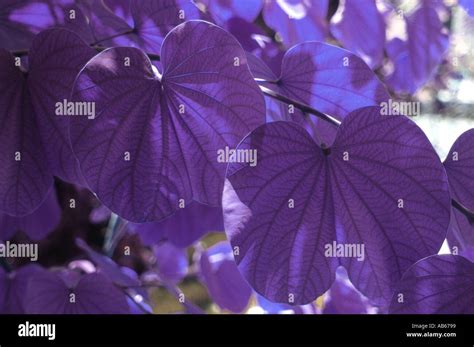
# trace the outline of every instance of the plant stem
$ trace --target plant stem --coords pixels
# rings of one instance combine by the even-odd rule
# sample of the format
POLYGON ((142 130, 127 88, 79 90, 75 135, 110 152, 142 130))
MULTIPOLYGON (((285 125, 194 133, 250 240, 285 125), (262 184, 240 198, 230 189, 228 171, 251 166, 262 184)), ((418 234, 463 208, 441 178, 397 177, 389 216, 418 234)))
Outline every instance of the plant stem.
POLYGON ((474 212, 471 211, 463 205, 456 200, 455 199, 451 199, 451 203, 454 208, 455 208, 460 212, 467 218, 469 223, 472 225, 474 225, 474 212))
POLYGON ((135 32, 135 29, 132 28, 123 32, 112 35, 108 37, 103 38, 92 43, 91 46, 95 46, 100 43, 105 41, 113 39, 118 37, 127 35, 135 32))
POLYGON ((300 110, 305 113, 313 114, 322 119, 337 127, 342 123, 335 118, 331 116, 321 112, 309 106, 287 97, 272 90, 264 86, 259 85, 260 89, 264 94, 282 102, 293 105, 300 110))

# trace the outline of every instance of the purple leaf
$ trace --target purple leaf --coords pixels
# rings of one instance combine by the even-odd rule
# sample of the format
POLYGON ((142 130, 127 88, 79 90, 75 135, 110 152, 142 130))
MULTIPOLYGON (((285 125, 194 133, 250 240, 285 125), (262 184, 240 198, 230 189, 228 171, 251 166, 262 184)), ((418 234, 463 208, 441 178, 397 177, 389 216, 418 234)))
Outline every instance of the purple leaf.
MULTIPOLYGON (((445 167, 449 181, 452 197, 468 209, 474 210, 474 151, 473 147, 474 141, 474 128, 465 132, 455 141, 448 154, 444 162, 445 167)), ((451 223, 447 238, 451 249, 456 246, 458 251, 464 251, 474 247, 474 227, 463 214, 453 207, 451 214, 451 223)))
POLYGON ((294 304, 304 304, 312 301, 327 290, 334 280, 335 268, 340 264, 345 267, 354 286, 379 306, 389 302, 392 288, 400 279, 404 271, 421 258, 437 253, 443 242, 449 222, 450 198, 446 175, 437 155, 424 134, 412 121, 403 116, 382 116, 380 107, 366 107, 353 112, 343 121, 333 146, 322 150, 301 127, 290 122, 273 122, 257 128, 237 148, 243 150, 255 150, 258 154, 258 165, 230 164, 223 199, 225 229, 233 247, 240 251, 235 258, 241 272, 257 292, 272 301, 294 304), (341 248, 351 253, 345 257, 339 257, 341 248))
POLYGON ((392 300, 389 312, 399 314, 474 314, 474 308, 474 264, 461 256, 449 255, 435 255, 422 260, 415 264, 405 273, 401 282, 396 290, 392 300))
POLYGON ((282 0, 280 1, 266 1, 263 10, 263 17, 266 24, 280 35, 284 44, 288 47, 307 41, 324 41, 327 33, 327 28, 326 17, 328 10, 328 0, 307 1, 297 0, 282 0))
POLYGON ((42 268, 35 264, 29 264, 7 274, 0 267, 0 313, 5 314, 24 314, 25 312, 24 302, 27 289, 28 282, 31 277, 42 270, 42 268))
POLYGON ((383 58, 385 41, 385 24, 383 18, 376 5, 375 0, 359 0, 357 1, 340 1, 339 6, 337 11, 331 20, 331 31, 335 38, 341 42, 345 48, 359 55, 370 67, 376 67, 381 64, 383 58))
POLYGON ((104 0, 104 3, 106 7, 107 7, 115 14, 119 17, 125 20, 130 27, 133 27, 133 19, 131 11, 131 0, 104 0))
MULTIPOLYGON (((298 45, 290 49, 285 55, 282 62, 281 75, 277 80, 270 80, 272 76, 260 66, 256 77, 268 79, 274 83, 261 83, 266 87, 295 100, 311 106, 317 110, 342 120, 350 111, 366 106, 378 105, 389 98, 384 86, 361 58, 343 49, 323 43, 310 42, 298 45)), ((317 121, 319 137, 327 146, 333 142, 336 132, 334 127, 323 122, 317 121)), ((290 113, 290 109, 286 106, 280 108, 283 113, 277 118, 278 111, 272 106, 273 120, 293 120, 301 124, 304 123, 300 112, 290 113)), ((258 65, 254 61, 251 67, 258 65)))
MULTIPOLYGON (((190 19, 200 19, 201 17, 199 10, 191 0, 162 0, 158 1, 152 0, 130 1, 130 11, 133 21, 133 25, 129 26, 127 31, 122 27, 121 32, 129 32, 125 35, 119 35, 116 37, 102 42, 103 44, 113 46, 128 46, 140 48, 149 53, 159 53, 165 36, 176 26, 190 19)), ((101 23, 105 27, 95 29, 105 33, 110 25, 110 21, 101 23)), ((116 25, 114 24, 111 28, 116 31, 116 25)))
POLYGON ((75 32, 84 39, 89 42, 92 38, 90 29, 86 18, 79 8, 75 5, 73 0, 2 0, 0 6, 0 47, 10 50, 21 50, 28 49, 35 35, 44 30, 53 27, 65 27, 75 32))
POLYGON ((229 20, 234 17, 241 18, 249 22, 253 22, 259 14, 263 6, 263 0, 248 0, 244 1, 240 0, 206 0, 202 2, 207 6, 207 10, 211 13, 212 17, 216 20, 216 23, 220 25, 224 24, 229 20))
POLYGON ((31 277, 29 282, 25 300, 25 308, 27 313, 32 314, 122 314, 130 312, 125 296, 120 290, 116 288, 108 278, 101 274, 96 273, 86 274, 75 280, 71 280, 71 274, 67 273, 54 273, 44 270, 31 277))
POLYGON ((275 73, 280 74, 281 63, 284 53, 280 48, 278 44, 273 41, 270 37, 265 34, 263 30, 253 23, 251 23, 239 18, 233 18, 226 22, 225 27, 239 42, 246 51, 262 59, 275 73))
POLYGON ((234 261, 232 250, 230 246, 227 242, 221 242, 206 250, 201 256, 200 263, 201 273, 210 295, 214 301, 221 309, 230 311, 236 313, 242 312, 247 307, 252 291, 251 289, 240 273, 234 261))
POLYGON ((175 284, 181 281, 187 273, 188 267, 188 262, 186 249, 182 248, 178 248, 169 242, 165 242, 155 247, 154 251, 156 258, 156 264, 159 276, 163 280, 168 283, 175 284))
POLYGON ((245 53, 234 38, 223 30, 209 23, 198 21, 190 21, 175 28, 165 39, 161 52, 163 75, 159 75, 143 52, 134 48, 111 48, 97 55, 87 64, 78 77, 75 88, 76 100, 94 103, 97 117, 90 119, 86 117, 74 117, 71 123, 71 136, 73 150, 80 163, 82 172, 89 186, 106 206, 124 218, 134 222, 145 222, 163 219, 194 200, 215 206, 219 205, 224 179, 226 164, 217 162, 217 151, 226 147, 234 148, 243 136, 263 121, 264 111, 263 97, 247 68, 245 53))
POLYGON ((369 303, 369 300, 356 290, 348 278, 346 271, 342 268, 338 268, 336 274, 336 278, 328 292, 324 296, 324 305, 323 314, 364 314, 369 313, 372 307, 369 303))
POLYGON ((404 92, 413 93, 431 79, 437 67, 441 62, 448 47, 448 36, 445 31, 442 23, 435 8, 428 3, 420 7, 406 18, 407 32, 408 40, 404 42, 398 39, 393 43, 389 43, 387 47, 387 52, 389 57, 393 62, 395 66, 393 74, 389 76, 387 81, 392 89, 398 92, 404 92))
POLYGON ((82 39, 70 31, 58 29, 52 29, 40 33, 34 40, 29 53, 29 66, 28 85, 33 105, 49 168, 53 174, 68 182, 85 184, 80 173, 78 163, 71 150, 68 129, 70 115, 57 114, 59 104, 64 106, 64 100, 68 100, 76 77, 80 70, 95 53, 82 39))
POLYGON ((141 240, 147 245, 151 245, 156 244, 162 240, 166 240, 178 247, 185 248, 191 245, 209 232, 224 231, 222 212, 221 208, 212 207, 195 202, 183 209, 178 209, 175 214, 159 222, 138 223, 131 226, 140 236, 141 240))
POLYGON ((0 92, 0 140, 0 158, 2 158, 2 164, 0 168, 0 211, 18 217, 26 215, 35 211, 45 198, 53 183, 53 178, 49 170, 39 134, 32 105, 26 76, 16 64, 13 56, 5 50, 0 50, 0 92))
POLYGON ((450 224, 447 236, 447 239, 451 252, 456 255, 459 254, 471 259, 470 252, 474 250, 474 225, 471 225, 469 221, 464 214, 459 211, 454 206, 451 210, 451 217, 450 224))
POLYGON ((12 238, 16 231, 20 230, 26 233, 31 240, 40 240, 44 238, 59 224, 61 217, 61 209, 58 202, 55 189, 51 189, 42 203, 35 211, 28 215, 21 217, 13 217, 3 213, 0 213, 0 240, 7 240, 12 238))
POLYGON ((449 180, 450 187, 454 198, 469 209, 474 211, 474 129, 470 129, 462 134, 454 143, 449 152, 444 162, 444 164, 449 180))

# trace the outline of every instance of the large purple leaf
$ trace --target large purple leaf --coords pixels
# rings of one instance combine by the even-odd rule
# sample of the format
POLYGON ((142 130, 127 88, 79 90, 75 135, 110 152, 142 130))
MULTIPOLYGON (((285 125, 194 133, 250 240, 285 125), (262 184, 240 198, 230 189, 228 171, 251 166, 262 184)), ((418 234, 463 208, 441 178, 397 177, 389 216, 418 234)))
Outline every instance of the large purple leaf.
POLYGON ((331 31, 335 38, 341 42, 346 49, 355 53, 364 59, 370 67, 377 67, 382 61, 384 53, 385 35, 385 24, 381 13, 378 11, 375 0, 366 0, 350 1, 344 0, 339 2, 339 8, 331 20, 331 31))
POLYGON ((435 7, 426 2, 414 12, 407 16, 406 21, 408 39, 402 42, 399 38, 389 42, 387 48, 388 57, 394 62, 394 71, 392 75, 388 77, 387 82, 394 91, 413 93, 431 79, 437 67, 441 62, 448 47, 448 36, 439 17, 435 7))
POLYGON ((389 312, 391 313, 414 314, 474 314, 474 264, 461 256, 449 255, 435 255, 422 260, 411 267, 404 275, 400 284, 394 293, 389 312))
POLYGON ((0 95, 0 149, 0 157, 2 161, 0 168, 0 211, 15 216, 22 216, 32 213, 44 200, 53 183, 53 178, 49 171, 37 126, 25 75, 21 69, 15 65, 15 58, 5 50, 0 50, 0 95))
POLYGON ((112 48, 97 55, 87 64, 78 77, 75 88, 76 100, 95 103, 96 116, 93 120, 86 117, 75 117, 71 123, 72 147, 80 163, 82 172, 88 184, 106 206, 124 218, 137 223, 163 219, 193 200, 218 206, 223 186, 226 164, 217 162, 217 151, 226 147, 234 148, 243 136, 263 121, 264 113, 263 98, 247 67, 245 53, 234 38, 223 30, 209 23, 198 21, 190 21, 175 28, 165 39, 161 52, 163 75, 159 75, 143 52, 134 48, 112 48))
POLYGON ((377 302, 389 298, 393 284, 399 280, 406 269, 419 259, 437 253, 446 235, 450 216, 450 197, 446 174, 435 151, 423 132, 410 120, 403 116, 381 116, 378 108, 368 108, 352 113, 350 119, 343 123, 339 130, 339 135, 331 151, 334 155, 332 183, 335 193, 336 209, 346 234, 345 242, 352 244, 364 244, 366 251, 365 261, 343 258, 340 263, 345 266, 352 282, 363 294, 377 302), (347 161, 342 160, 346 151, 350 157, 347 161))
POLYGON ((263 16, 265 23, 279 34, 283 42, 287 47, 307 41, 324 41, 327 33, 327 28, 326 17, 328 10, 328 0, 305 1, 301 0, 290 0, 270 1, 266 0, 264 5, 263 12, 263 16))
POLYGON ((51 172, 62 179, 74 183, 83 183, 83 179, 80 173, 78 163, 71 150, 68 130, 69 116, 56 114, 56 104, 67 100, 70 96, 74 81, 80 70, 95 53, 82 39, 72 32, 60 29, 52 29, 40 33, 34 40, 29 55, 29 65, 28 86, 47 160, 51 172))
POLYGON ((274 122, 257 128, 239 145, 238 149, 257 150, 259 165, 230 164, 223 199, 225 230, 234 248, 238 246, 239 252, 235 257, 241 271, 256 291, 273 301, 298 304, 310 302, 327 290, 333 281, 335 268, 340 264, 345 267, 354 286, 377 305, 385 305, 390 300, 392 287, 399 281, 404 271, 421 258, 437 253, 445 237, 449 222, 450 197, 446 175, 437 155, 424 134, 412 121, 403 116, 381 116, 379 107, 366 107, 353 112, 343 121, 333 146, 322 150, 300 126, 289 122, 274 122), (326 252, 339 245, 353 252, 350 257, 328 256, 326 252))
POLYGON ((31 240, 41 240, 52 231, 59 224, 61 216, 61 209, 58 202, 55 189, 51 189, 46 198, 38 208, 38 209, 28 215, 20 217, 13 217, 3 213, 0 213, 0 240, 9 240, 15 233, 15 232, 20 230, 26 233, 31 240))
POLYGON ((24 305, 27 313, 32 314, 121 314, 129 312, 129 308, 126 300, 126 296, 117 288, 112 283, 109 279, 102 274, 94 273, 84 275, 76 281, 69 281, 70 274, 59 274, 44 270, 31 277, 29 281, 24 305))
POLYGON ((303 128, 290 122, 274 122, 258 128, 238 146, 238 149, 255 150, 258 156, 258 163, 255 167, 230 165, 223 197, 224 219, 225 230, 234 250, 237 246, 238 254, 234 253, 241 272, 256 291, 271 301, 294 304, 305 304, 310 302, 329 288, 334 279, 334 273, 338 263, 337 258, 328 258, 324 256, 324 245, 336 240, 334 211, 330 183, 330 174, 325 163, 327 159, 324 154, 303 128))
MULTIPOLYGON (((255 76, 274 82, 261 84, 277 92, 332 116, 338 119, 342 119, 350 112, 365 106, 379 105, 383 101, 387 100, 389 96, 384 86, 362 59, 346 50, 337 47, 322 43, 311 42, 298 45, 290 49, 285 55, 283 59, 280 77, 274 81, 269 79, 273 76, 260 65, 255 76)), ((293 120, 301 124, 303 118, 300 112, 290 113, 290 109, 286 106, 277 108, 271 107, 273 120, 293 120), (285 112, 278 119, 278 108, 285 112)), ((334 139, 336 131, 334 127, 324 122, 317 122, 319 136, 326 145, 330 145, 334 139)), ((254 61, 250 68, 254 67, 258 64, 254 61)))
POLYGON ((148 245, 156 244, 162 240, 166 240, 178 247, 184 248, 189 246, 209 232, 224 231, 222 212, 221 208, 212 207, 195 202, 183 209, 180 209, 173 215, 159 222, 138 223, 131 226, 140 236, 141 240, 148 245))
POLYGON ((200 266, 201 274, 206 285, 210 295, 214 301, 221 309, 230 311, 236 313, 242 312, 247 307, 252 291, 248 284, 239 272, 238 268, 233 260, 232 250, 228 242, 220 242, 207 249, 201 256, 200 261, 200 266))

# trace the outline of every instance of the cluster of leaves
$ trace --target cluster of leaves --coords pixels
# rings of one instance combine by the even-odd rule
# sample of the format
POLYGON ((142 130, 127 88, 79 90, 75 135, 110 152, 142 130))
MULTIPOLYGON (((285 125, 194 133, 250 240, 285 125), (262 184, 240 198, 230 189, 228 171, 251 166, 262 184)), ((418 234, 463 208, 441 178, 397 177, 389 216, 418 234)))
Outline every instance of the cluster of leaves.
POLYGON ((283 1, 85 0, 4 0, 0 6, 0 124, 0 212, 0 238, 7 241, 19 228, 33 240, 41 239, 58 224, 62 212, 54 189, 54 177, 94 194, 103 205, 96 211, 100 222, 109 220, 110 243, 118 242, 123 229, 133 230, 153 249, 156 267, 141 277, 123 271, 117 264, 78 239, 77 246, 101 270, 97 272, 81 262, 54 272, 35 265, 0 271, 0 312, 123 313, 137 307, 149 313, 145 285, 163 284, 192 313, 200 310, 185 300, 176 285, 186 274, 188 257, 184 250, 210 231, 224 230, 230 240, 206 250, 194 248, 199 274, 216 304, 235 313, 244 310, 254 290, 262 308, 269 313, 288 309, 315 312, 314 300, 330 289, 326 312, 365 312, 374 305, 382 312, 472 312, 473 295, 460 292, 463 284, 474 286, 472 263, 458 255, 436 256, 447 236, 450 245, 467 256, 474 246, 472 219, 474 209, 473 132, 469 130, 457 140, 443 164, 418 125, 403 115, 382 115, 380 104, 391 99, 388 91, 413 93, 431 80, 448 47, 448 33, 439 15, 452 10, 441 1, 421 0, 413 12, 402 14, 389 2, 371 0, 351 1, 283 1), (325 245, 334 243, 365 246, 365 259, 326 256, 325 245), (258 163, 217 161, 217 152, 226 148, 257 153, 258 163), (55 110, 63 103, 94 105, 92 118, 83 115, 59 116, 55 110), (396 20, 406 25, 405 37, 387 40, 387 27, 396 20), (394 66, 391 74, 376 74, 388 60, 394 66), (347 297, 355 303, 353 307, 340 306, 347 297), (323 42, 332 39, 344 48, 323 42))

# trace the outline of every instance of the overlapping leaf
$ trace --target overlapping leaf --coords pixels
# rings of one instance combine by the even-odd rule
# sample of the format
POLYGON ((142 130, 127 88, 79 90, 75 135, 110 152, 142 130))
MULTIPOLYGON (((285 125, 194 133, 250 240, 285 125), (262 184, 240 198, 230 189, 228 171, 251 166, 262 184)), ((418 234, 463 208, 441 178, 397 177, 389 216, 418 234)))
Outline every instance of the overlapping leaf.
POLYGON ((241 271, 256 291, 273 301, 297 304, 310 302, 329 288, 334 279, 335 268, 339 265, 344 266, 356 288, 378 305, 386 305, 390 299, 393 287, 400 279, 404 271, 421 258, 437 253, 445 237, 449 222, 450 198, 446 175, 437 155, 424 134, 412 121, 403 116, 381 116, 379 107, 366 107, 353 112, 343 121, 333 146, 322 150, 300 126, 289 122, 275 122, 257 128, 239 145, 238 149, 258 151, 258 165, 254 167, 244 164, 230 164, 223 199, 225 229, 234 248, 238 246, 239 252, 235 257, 241 271), (325 252, 334 248, 334 243, 351 248, 351 254, 341 257, 325 252))
MULTIPOLYGON (((116 19, 100 20, 96 21, 96 31, 105 32, 110 31, 110 27, 118 33, 126 33, 123 35, 118 35, 108 40, 101 41, 101 44, 113 46, 128 46, 140 48, 149 53, 159 53, 164 38, 174 27, 188 20, 197 19, 201 19, 201 14, 199 10, 191 0, 141 0, 139 1, 130 1, 130 13, 133 24, 127 24, 126 20, 131 20, 127 16, 120 24, 116 22, 116 19)), ((94 5, 91 9, 91 13, 95 13, 94 5)), ((123 12, 126 17, 128 12, 123 12)), ((104 37, 108 35, 101 35, 104 37)))
POLYGON ((404 92, 413 93, 426 83, 433 75, 437 67, 441 62, 448 46, 448 36, 444 29, 436 9, 434 6, 430 6, 429 2, 426 2, 414 12, 407 16, 406 20, 407 32, 407 40, 404 41, 397 38, 387 43, 387 51, 389 58, 394 62, 394 72, 388 77, 387 82, 391 88, 398 92, 404 92))
MULTIPOLYGON (((378 105, 389 98, 384 86, 362 59, 346 50, 328 44, 313 42, 309 42, 294 46, 284 55, 281 70, 281 74, 278 78, 257 58, 249 59, 251 69, 255 77, 270 81, 262 85, 292 99, 313 107, 319 111, 330 115, 340 120, 344 118, 349 112, 361 107, 378 105)), ((307 122, 299 110, 291 110, 287 105, 283 105, 279 102, 267 99, 267 120, 293 120, 300 124, 307 122)), ((327 146, 333 142, 336 132, 334 127, 324 122, 317 122, 318 136, 327 146)))
POLYGON ((338 10, 331 20, 331 31, 335 38, 341 42, 345 48, 357 54, 364 59, 370 67, 377 67, 382 61, 384 53, 385 35, 385 24, 381 13, 378 11, 375 0, 360 0, 358 1, 340 1, 338 10))
POLYGON ((65 30, 52 29, 43 32, 36 37, 29 52, 29 62, 30 68, 28 78, 28 86, 40 134, 44 148, 50 172, 66 181, 74 183, 83 183, 83 179, 80 173, 78 164, 71 150, 68 131, 69 118, 76 115, 58 114, 58 103, 64 105, 64 101, 69 102, 73 84, 77 75, 87 61, 95 55, 95 51, 88 46, 82 39, 72 32, 65 30))
POLYGON ((37 130, 37 125, 25 74, 16 65, 14 57, 5 50, 0 50, 0 93, 0 147, 0 156, 2 163, 0 170, 0 211, 13 216, 22 216, 32 213, 44 200, 53 183, 53 179, 48 167, 40 136, 37 130))
POLYGON ((233 148, 243 136, 263 121, 264 113, 263 98, 249 72, 244 51, 230 34, 208 22, 190 21, 175 28, 165 39, 161 52, 163 75, 159 76, 146 55, 140 50, 133 48, 113 48, 100 53, 89 62, 78 77, 75 89, 76 101, 95 103, 97 117, 91 120, 86 117, 75 117, 71 125, 71 135, 73 149, 81 165, 81 170, 88 184, 107 207, 128 220, 138 222, 160 220, 176 211, 182 203, 189 204, 192 199, 215 206, 219 206, 226 165, 217 161, 217 151, 226 147, 233 148))
POLYGON ((129 313, 129 308, 126 300, 126 296, 117 288, 112 283, 108 278, 101 274, 95 273, 87 274, 80 277, 68 271, 61 273, 53 273, 43 269, 43 270, 30 277, 28 284, 24 305, 27 313, 32 314, 119 314, 129 313))
POLYGON ((20 217, 14 217, 4 213, 0 213, 0 240, 8 240, 14 235, 16 231, 22 231, 26 233, 31 240, 41 240, 55 228, 59 224, 61 216, 61 210, 57 199, 55 190, 51 189, 42 203, 34 212, 28 215, 20 217))
MULTIPOLYGON (((472 211, 474 210, 474 128, 462 134, 455 142, 451 148, 444 162, 444 165, 448 176, 452 197, 461 204, 472 211)), ((452 207, 450 229, 448 233, 447 238, 452 251, 453 247, 457 247, 456 251, 467 251, 474 248, 474 227, 464 214, 452 207)))
POLYGON ((411 314, 474 314, 474 264, 461 256, 451 255, 437 255, 426 258, 420 261, 414 265, 405 273, 401 282, 394 294, 390 307, 390 313, 411 314))
POLYGON ((284 44, 288 47, 306 41, 324 41, 327 33, 327 28, 326 17, 328 10, 328 0, 307 1, 297 0, 290 0, 270 1, 266 0, 263 9, 263 17, 267 25, 279 34, 284 44))
POLYGON ((211 207, 195 202, 183 209, 179 209, 175 214, 161 221, 155 222, 131 224, 131 228, 139 234, 141 239, 145 244, 150 245, 156 244, 162 240, 166 240, 178 247, 187 247, 191 245, 209 232, 223 231, 224 227, 223 228, 222 212, 221 208, 211 207))
POLYGON ((4 48, 10 50, 24 50, 28 49, 36 34, 46 29, 53 27, 64 27, 76 32, 81 37, 88 42, 93 42, 93 36, 86 17, 77 5, 73 0, 3 0, 0 4, 0 48, 4 48))

